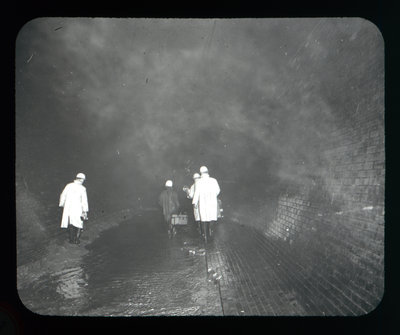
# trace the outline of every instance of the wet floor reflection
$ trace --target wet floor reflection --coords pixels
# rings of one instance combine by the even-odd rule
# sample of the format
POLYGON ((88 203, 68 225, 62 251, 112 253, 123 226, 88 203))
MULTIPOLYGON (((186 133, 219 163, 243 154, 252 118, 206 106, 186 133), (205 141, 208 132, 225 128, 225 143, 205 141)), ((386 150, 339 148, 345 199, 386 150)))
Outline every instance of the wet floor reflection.
MULTIPOLYGON (((180 227, 173 239, 169 239, 166 228, 154 213, 149 213, 123 223, 116 227, 102 233, 98 239, 85 247, 90 251, 71 266, 48 276, 44 276, 27 288, 23 289, 19 293, 25 305, 36 313, 50 315, 122 316, 192 315, 221 315, 219 297, 215 285, 206 280, 205 250, 201 240, 194 226, 180 227)), ((81 245, 70 247, 85 248, 81 245)))
POLYGON ((215 237, 206 247, 194 225, 179 228, 176 234, 171 240, 168 236, 167 229, 153 212, 136 217, 102 233, 95 241, 85 247, 81 246, 70 246, 63 252, 70 255, 79 248, 86 248, 87 253, 71 262, 67 262, 68 266, 50 275, 44 276, 19 292, 23 297, 23 302, 35 312, 41 314, 62 315, 101 316, 137 316, 244 315, 306 315, 309 311, 296 290, 298 283, 292 280, 293 275, 287 262, 281 266, 282 258, 278 252, 285 247, 274 244, 255 229, 228 223, 218 224, 215 228, 215 237))
POLYGON ((18 291, 20 297, 25 306, 33 312, 43 315, 78 315, 81 308, 86 305, 88 297, 87 294, 88 276, 85 272, 82 266, 78 265, 63 270, 50 275, 45 275, 30 285, 18 291))
POLYGON ((201 246, 202 242, 193 227, 181 227, 173 239, 169 239, 165 229, 160 222, 145 219, 141 222, 128 222, 123 224, 117 229, 106 233, 97 241, 90 246, 91 251, 85 259, 86 268, 89 274, 88 294, 90 298, 82 313, 90 315, 178 315, 221 314, 218 305, 218 295, 215 287, 206 282, 206 274, 204 254, 204 250, 201 246), (118 241, 117 245, 110 246, 111 241, 118 241))
POLYGON ((84 299, 86 292, 86 290, 88 275, 84 273, 83 268, 79 266, 73 268, 67 269, 55 274, 53 277, 58 284, 56 290, 56 292, 63 296, 63 298, 68 299, 75 299, 79 298, 84 299))

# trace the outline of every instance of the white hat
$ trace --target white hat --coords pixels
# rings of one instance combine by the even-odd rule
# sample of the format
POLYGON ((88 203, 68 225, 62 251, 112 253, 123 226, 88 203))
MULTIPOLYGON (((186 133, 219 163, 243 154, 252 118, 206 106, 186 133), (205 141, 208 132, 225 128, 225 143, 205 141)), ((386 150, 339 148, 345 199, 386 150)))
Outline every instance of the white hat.
POLYGON ((85 180, 86 178, 84 174, 82 173, 78 173, 76 176, 77 179, 81 179, 85 180))
POLYGON ((193 178, 194 179, 200 178, 200 175, 198 173, 194 173, 193 178))
POLYGON ((173 186, 173 182, 171 180, 167 180, 165 184, 166 187, 172 187, 173 186))
POLYGON ((201 174, 206 173, 208 173, 208 170, 206 166, 202 166, 201 168, 200 166, 200 172, 201 174))

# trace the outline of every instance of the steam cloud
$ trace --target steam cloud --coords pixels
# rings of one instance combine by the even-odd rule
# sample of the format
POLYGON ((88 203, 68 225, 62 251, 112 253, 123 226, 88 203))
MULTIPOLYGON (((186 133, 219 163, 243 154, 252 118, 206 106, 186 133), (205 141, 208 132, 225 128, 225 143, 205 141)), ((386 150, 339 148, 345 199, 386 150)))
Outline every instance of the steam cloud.
POLYGON ((29 22, 22 29, 17 39, 16 70, 17 112, 17 170, 39 184, 41 171, 46 171, 50 181, 58 180, 58 188, 66 181, 61 179, 80 170, 87 172, 92 194, 102 194, 105 189, 113 200, 125 195, 130 199, 157 193, 167 178, 173 178, 177 186, 190 183, 192 174, 202 165, 207 165, 213 175, 221 181, 230 193, 240 184, 244 194, 252 193, 262 198, 281 183, 300 181, 309 175, 322 173, 325 164, 314 148, 316 144, 322 145, 326 133, 335 129, 334 110, 345 105, 349 108, 356 105, 356 95, 342 96, 338 91, 347 83, 346 76, 357 76, 371 53, 357 54, 364 33, 371 31, 371 25, 363 20, 324 19, 212 20, 44 18, 29 22))

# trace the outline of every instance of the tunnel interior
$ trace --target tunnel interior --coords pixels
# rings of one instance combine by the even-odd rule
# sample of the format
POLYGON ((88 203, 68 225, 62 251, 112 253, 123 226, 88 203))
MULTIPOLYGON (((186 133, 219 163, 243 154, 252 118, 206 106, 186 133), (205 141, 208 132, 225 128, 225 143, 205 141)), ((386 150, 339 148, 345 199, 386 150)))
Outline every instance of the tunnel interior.
POLYGON ((199 21, 173 22, 161 20, 157 29, 151 29, 147 20, 112 20, 110 24, 100 20, 76 20, 72 23, 38 19, 30 22, 21 30, 17 42, 17 114, 17 172, 24 176, 36 193, 49 191, 54 197, 66 181, 72 179, 78 170, 87 173, 87 186, 93 204, 100 202, 135 206, 138 198, 144 200, 144 206, 154 206, 154 194, 161 190, 166 179, 172 178, 178 188, 191 182, 191 176, 202 165, 208 166, 212 175, 224 184, 224 180, 237 184, 243 194, 261 198, 267 193, 271 194, 286 182, 301 181, 304 171, 298 168, 299 162, 312 172, 317 171, 319 154, 309 147, 324 140, 325 133, 334 126, 334 110, 342 104, 335 92, 340 88, 332 78, 348 71, 338 67, 348 61, 345 54, 338 59, 335 53, 342 37, 346 37, 346 28, 337 21, 329 24, 342 30, 330 39, 324 37, 331 28, 315 20, 256 22, 233 22, 199 21), (53 31, 57 23, 64 28, 53 31), (179 27, 188 28, 179 34, 179 27))
MULTIPOLYGON (((29 22, 20 30, 16 43, 16 172, 18 238, 28 244, 41 234, 49 237, 58 224, 58 198, 65 184, 72 181, 78 172, 85 172, 90 212, 94 216, 123 209, 158 209, 157 199, 167 179, 172 179, 184 211, 192 209, 181 187, 192 184, 192 176, 203 164, 209 168, 210 175, 218 180, 226 218, 257 227, 271 236, 287 241, 294 252, 301 250, 306 263, 319 258, 324 239, 312 249, 309 242, 324 232, 332 231, 332 245, 344 235, 359 241, 361 247, 368 239, 363 231, 354 233, 354 224, 376 233, 371 238, 377 246, 372 266, 377 269, 368 283, 376 288, 368 303, 374 305, 382 293, 383 225, 384 150, 383 135, 383 41, 377 28, 364 19, 270 19, 212 20, 41 18, 29 22), (293 215, 288 219, 289 207, 293 215)), ((357 273, 367 273, 370 268, 366 266, 357 273)), ((334 262, 327 271, 333 271, 334 262)))

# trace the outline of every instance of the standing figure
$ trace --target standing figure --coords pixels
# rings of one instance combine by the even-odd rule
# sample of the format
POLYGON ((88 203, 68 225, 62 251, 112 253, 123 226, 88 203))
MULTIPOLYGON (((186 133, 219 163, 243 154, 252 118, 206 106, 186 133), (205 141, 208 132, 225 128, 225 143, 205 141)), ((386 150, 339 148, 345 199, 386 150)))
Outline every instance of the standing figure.
POLYGON ((66 185, 60 196, 59 207, 64 207, 61 224, 61 228, 69 228, 69 243, 80 244, 80 235, 83 228, 83 220, 87 220, 87 214, 89 210, 86 189, 82 184, 86 180, 84 173, 78 173, 74 181, 66 185))
POLYGON ((200 169, 201 177, 196 185, 192 203, 196 208, 198 208, 205 241, 207 242, 207 239, 211 237, 210 230, 210 222, 214 222, 217 221, 217 210, 218 205, 217 198, 220 192, 220 188, 216 179, 209 176, 207 167, 203 166, 200 169))
MULTIPOLYGON (((195 191, 196 184, 199 179, 200 179, 200 174, 196 173, 193 176, 194 183, 192 184, 190 188, 184 188, 182 189, 186 192, 188 200, 189 199, 193 199, 195 191)), ((202 227, 200 223, 200 216, 198 207, 193 206, 194 218, 199 230, 203 236, 202 230, 202 227)))
POLYGON ((166 189, 162 191, 159 197, 159 204, 162 208, 165 221, 168 226, 168 232, 171 237, 172 232, 171 219, 173 214, 177 214, 180 206, 177 192, 172 188, 174 183, 170 180, 167 180, 165 184, 166 189))

